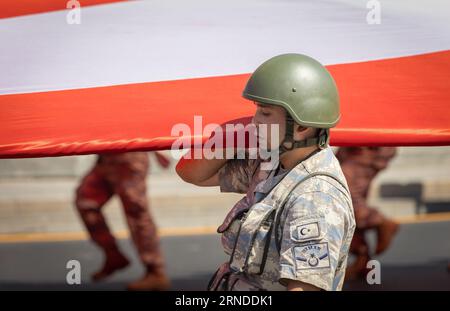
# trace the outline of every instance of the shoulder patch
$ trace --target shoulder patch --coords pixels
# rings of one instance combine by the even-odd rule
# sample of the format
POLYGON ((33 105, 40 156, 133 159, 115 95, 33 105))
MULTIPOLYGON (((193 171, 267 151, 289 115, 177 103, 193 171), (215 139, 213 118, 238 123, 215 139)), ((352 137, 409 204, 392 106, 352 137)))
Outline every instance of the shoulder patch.
POLYGON ((295 236, 297 240, 301 241, 308 240, 321 237, 320 236, 320 229, 318 220, 310 223, 299 225, 296 228, 295 236))
POLYGON ((330 267, 329 251, 327 241, 322 243, 318 243, 301 246, 297 246, 293 248, 294 256, 297 270, 315 269, 326 268, 330 267))
POLYGON ((290 236, 293 241, 301 243, 316 240, 320 240, 324 237, 326 228, 323 217, 312 217, 312 218, 297 220, 292 221, 290 225, 290 236))

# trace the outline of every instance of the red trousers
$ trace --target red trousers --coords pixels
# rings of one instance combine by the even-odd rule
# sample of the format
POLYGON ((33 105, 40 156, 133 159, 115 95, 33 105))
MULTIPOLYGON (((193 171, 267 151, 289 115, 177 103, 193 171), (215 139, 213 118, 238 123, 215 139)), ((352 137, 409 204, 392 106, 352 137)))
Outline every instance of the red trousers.
POLYGON ((149 168, 148 154, 144 152, 133 152, 131 153, 100 155, 97 162, 91 170, 83 179, 76 192, 75 204, 81 218, 92 240, 100 247, 106 251, 117 248, 116 241, 108 227, 101 209, 113 195, 119 195, 132 239, 142 262, 147 266, 162 266, 163 262, 159 245, 157 230, 149 211, 149 204, 146 193, 146 178, 149 168))

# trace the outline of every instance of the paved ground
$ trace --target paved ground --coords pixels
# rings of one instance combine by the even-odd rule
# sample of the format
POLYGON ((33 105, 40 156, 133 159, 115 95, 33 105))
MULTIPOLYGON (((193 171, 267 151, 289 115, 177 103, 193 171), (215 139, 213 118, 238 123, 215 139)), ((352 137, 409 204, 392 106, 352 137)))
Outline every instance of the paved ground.
MULTIPOLYGON (((23 233, 70 232, 82 231, 83 228, 73 207, 74 193, 80 178, 91 166, 96 156, 89 156, 24 159, 4 159, 0 161, 0 234, 23 233)), ((398 219, 421 213, 430 213, 450 211, 450 147, 405 147, 399 149, 399 153, 388 168, 375 179, 370 192, 369 203, 378 208, 387 215, 398 219)), ((174 171, 175 159, 168 171, 162 171, 154 162, 154 156, 149 156, 152 161, 152 174, 148 177, 149 194, 151 198, 151 209, 160 228, 178 228, 206 226, 217 226, 229 210, 242 196, 237 194, 220 194, 217 187, 210 188, 198 187, 183 182, 174 171)), ((126 228, 119 202, 116 197, 104 207, 110 227, 117 232, 126 228)))
MULTIPOLYGON (((121 245, 125 252, 131 256, 134 264, 129 268, 117 274, 105 283, 93 284, 89 282, 89 275, 101 264, 101 256, 90 242, 81 240, 77 241, 34 243, 8 243, 0 244, 0 290, 121 290, 127 282, 138 278, 142 272, 129 241, 122 240, 121 245), (70 259, 77 259, 81 262, 82 285, 69 286, 65 284, 67 270, 65 266, 70 259)), ((345 290, 450 290, 450 275, 446 270, 448 259, 450 259, 450 222, 434 222, 403 225, 391 249, 378 259, 381 263, 381 285, 368 285, 362 282, 353 282, 346 284, 345 290)), ((192 235, 190 236, 168 236, 162 238, 162 244, 166 259, 168 271, 173 281, 173 290, 203 290, 217 265, 225 259, 221 249, 218 235, 192 235)))

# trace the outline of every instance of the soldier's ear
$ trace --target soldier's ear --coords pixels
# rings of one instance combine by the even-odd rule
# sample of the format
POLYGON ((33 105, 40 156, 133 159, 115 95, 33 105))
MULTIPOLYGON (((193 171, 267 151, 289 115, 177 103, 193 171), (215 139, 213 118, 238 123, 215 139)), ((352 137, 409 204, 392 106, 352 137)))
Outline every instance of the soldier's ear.
POLYGON ((304 127, 300 125, 296 124, 294 127, 294 133, 296 133, 300 134, 305 135, 308 128, 306 127, 304 127))
POLYGON ((296 132, 297 132, 301 133, 306 131, 308 129, 307 127, 303 127, 300 125, 295 125, 297 126, 296 128, 296 132))
POLYGON ((296 136, 297 137, 293 137, 297 140, 307 139, 308 138, 317 136, 318 129, 314 128, 306 127, 296 124, 294 127, 294 136, 296 136), (307 131, 310 130, 312 131, 307 131))
POLYGON ((297 140, 301 140, 306 138, 307 130, 308 128, 302 126, 297 124, 295 124, 294 127, 294 139, 297 140))

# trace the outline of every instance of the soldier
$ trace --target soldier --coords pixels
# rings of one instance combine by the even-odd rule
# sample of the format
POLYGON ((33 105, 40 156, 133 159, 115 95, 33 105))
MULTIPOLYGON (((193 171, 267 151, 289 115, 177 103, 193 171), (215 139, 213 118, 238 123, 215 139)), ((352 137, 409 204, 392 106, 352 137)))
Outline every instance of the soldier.
MULTIPOLYGON (((146 179, 149 168, 149 161, 147 152, 133 152, 118 154, 107 154, 99 155, 97 162, 92 169, 83 179, 76 192, 75 204, 78 212, 92 239, 104 252, 105 260, 103 267, 97 272, 92 275, 93 281, 100 281, 117 271, 128 266, 129 262, 119 249, 115 239, 108 227, 101 210, 105 203, 115 194, 119 196, 123 207, 133 242, 146 269, 146 273, 143 278, 128 285, 128 290, 164 290, 169 288, 169 281, 165 274, 156 227, 148 209, 148 201, 146 193, 146 179)), ((162 154, 156 154, 158 160, 161 165, 167 167, 169 162, 162 154)))
MULTIPOLYGON (((255 102, 257 108, 252 122, 258 127, 275 124, 279 126, 279 137, 273 138, 269 134, 265 138, 271 150, 278 150, 279 160, 270 170, 263 169, 261 157, 256 159, 194 159, 182 158, 177 166, 177 172, 183 180, 201 186, 219 186, 222 192, 246 193, 245 197, 233 207, 218 230, 222 235, 222 244, 230 259, 219 267, 208 286, 211 290, 341 290, 344 278, 348 253, 355 226, 350 196, 345 179, 338 162, 328 144, 329 138, 329 129, 337 124, 340 118, 338 92, 332 76, 319 62, 307 56, 298 54, 283 54, 270 59, 257 68, 248 81, 242 97, 255 102)), ((258 130, 258 136, 264 135, 258 130)))
POLYGON ((377 243, 375 254, 380 254, 386 250, 390 244, 398 228, 398 224, 386 217, 376 209, 368 205, 367 198, 370 186, 373 180, 380 171, 385 169, 396 153, 396 147, 343 147, 338 149, 336 156, 340 162, 345 176, 347 180, 352 197, 356 223, 355 235, 350 248, 350 252, 356 255, 356 260, 347 270, 347 279, 353 279, 359 277, 365 277, 367 263, 370 259, 370 251, 365 236, 366 231, 373 229, 377 232, 377 243))

